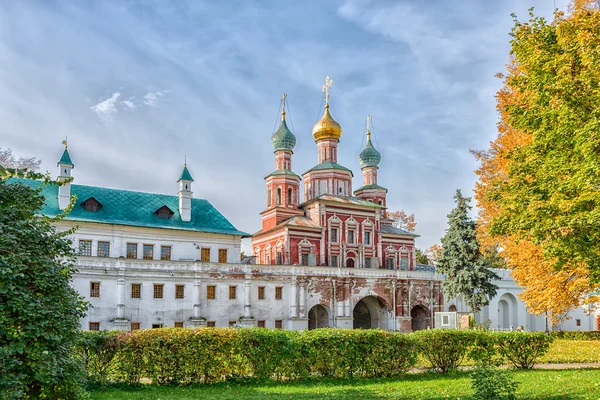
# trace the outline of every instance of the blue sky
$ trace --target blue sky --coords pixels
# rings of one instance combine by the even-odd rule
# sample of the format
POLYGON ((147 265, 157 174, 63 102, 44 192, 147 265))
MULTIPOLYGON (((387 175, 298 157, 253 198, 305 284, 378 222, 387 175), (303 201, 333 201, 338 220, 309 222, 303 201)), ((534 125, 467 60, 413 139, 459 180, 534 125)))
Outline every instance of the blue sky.
POLYGON ((174 194, 185 154, 195 181, 195 196, 208 199, 239 229, 250 232, 258 231, 265 198, 264 178, 275 166, 270 139, 278 118, 279 98, 283 92, 288 93, 289 118, 298 142, 293 159, 294 172, 302 173, 318 162, 311 129, 321 115, 322 87, 326 74, 333 79, 331 113, 344 129, 339 150, 339 162, 355 171, 354 188, 363 182, 356 158, 364 141, 364 118, 372 114, 375 142, 382 155, 378 183, 388 188, 388 208, 403 209, 416 215, 419 248, 438 242, 446 227, 446 215, 453 206, 452 196, 458 187, 470 196, 476 179, 476 163, 468 150, 484 148, 495 137, 497 116, 494 95, 501 83, 493 75, 503 70, 508 57, 512 13, 525 20, 528 7, 535 6, 536 13, 550 18, 554 5, 563 10, 567 0, 361 1, 103 1, 99 2, 24 0, 0 3, 0 148, 11 148, 15 154, 42 158, 42 169, 55 173, 63 138, 68 136, 76 183, 174 194))

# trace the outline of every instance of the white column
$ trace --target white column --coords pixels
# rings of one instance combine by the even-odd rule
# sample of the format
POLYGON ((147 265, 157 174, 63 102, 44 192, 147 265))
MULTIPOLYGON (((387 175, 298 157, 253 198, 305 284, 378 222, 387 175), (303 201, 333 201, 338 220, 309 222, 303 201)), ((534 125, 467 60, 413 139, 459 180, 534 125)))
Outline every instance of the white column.
POLYGON ((251 281, 249 277, 246 277, 246 279, 244 283, 244 318, 250 318, 251 316, 251 281))
POLYGON ((296 318, 298 317, 297 296, 297 288, 296 277, 292 277, 291 285, 290 290, 290 317, 292 318, 296 318))
POLYGON ((199 280, 195 280, 194 283, 194 287, 193 298, 194 302, 193 307, 193 318, 196 319, 200 318, 201 294, 201 281, 199 280))
POLYGON ((306 302, 307 283, 304 283, 304 284, 300 286, 300 295, 299 293, 300 300, 299 298, 300 310, 299 317, 304 319, 308 311, 306 302))
MULTIPOLYGON (((124 311, 125 307, 124 303, 125 293, 125 280, 123 277, 119 277, 117 281, 117 313, 116 318, 119 320, 124 319, 124 311)), ((121 271, 120 274, 121 276, 121 271)))

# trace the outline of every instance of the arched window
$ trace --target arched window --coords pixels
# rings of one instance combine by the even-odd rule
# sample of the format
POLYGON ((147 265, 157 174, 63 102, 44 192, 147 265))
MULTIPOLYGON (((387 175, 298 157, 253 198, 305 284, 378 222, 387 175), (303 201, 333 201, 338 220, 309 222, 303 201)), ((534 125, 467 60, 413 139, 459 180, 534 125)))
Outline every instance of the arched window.
POLYGON ((277 188, 277 194, 276 205, 280 205, 281 203, 282 197, 281 188, 277 188))
POLYGON ((287 201, 288 205, 292 205, 293 203, 293 192, 292 188, 288 188, 288 192, 287 201))
POLYGON ((271 206, 272 202, 272 192, 270 188, 267 191, 267 207, 271 206))

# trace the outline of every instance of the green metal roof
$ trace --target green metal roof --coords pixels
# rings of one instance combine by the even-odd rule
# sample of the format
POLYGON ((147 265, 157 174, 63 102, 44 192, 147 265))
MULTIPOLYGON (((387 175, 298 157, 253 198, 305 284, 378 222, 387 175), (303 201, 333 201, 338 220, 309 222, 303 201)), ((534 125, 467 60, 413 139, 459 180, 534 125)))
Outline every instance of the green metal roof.
POLYGON ((265 177, 265 179, 271 176, 278 176, 287 175, 296 177, 300 179, 302 179, 300 177, 291 170, 287 169, 283 169, 279 170, 276 170, 270 174, 265 177))
MULTIPOLYGON (((187 222, 182 221, 179 213, 178 196, 131 191, 71 184, 71 194, 77 197, 76 204, 71 212, 65 219, 72 221, 91 222, 142 227, 191 231, 233 235, 245 237, 250 237, 247 233, 237 230, 226 218, 205 199, 192 198, 191 203, 191 221, 187 222), (80 204, 90 198, 94 198, 104 206, 96 212, 86 211, 80 204), (166 206, 175 213, 170 219, 162 219, 154 212, 162 206, 166 206)), ((34 188, 42 187, 42 194, 46 200, 41 212, 45 215, 56 216, 61 212, 58 207, 58 186, 54 184, 44 186, 40 181, 24 179, 9 179, 10 183, 19 182, 34 188)))
POLYGON ((383 187, 376 184, 368 184, 370 185, 365 185, 353 191, 356 192, 362 190, 380 189, 383 190, 388 191, 388 189, 383 187))
POLYGON ((184 168, 177 182, 181 181, 182 180, 192 181, 193 182, 194 180, 191 175, 188 169, 187 170, 187 166, 184 166, 184 168))
POLYGON ((374 167, 378 166, 381 160, 381 155, 378 150, 374 148, 371 142, 371 139, 369 138, 364 148, 359 155, 358 160, 362 168, 367 167, 374 167))
POLYGON ((65 149, 58 163, 59 164, 68 165, 72 167, 74 167, 68 151, 65 147, 65 149))
POLYGON ((296 137, 287 126, 286 121, 282 120, 280 126, 277 131, 273 134, 271 138, 274 151, 285 150, 292 151, 296 144, 296 137))
POLYGON ((353 175, 351 170, 337 163, 329 161, 328 161, 318 164, 304 173, 305 174, 309 172, 314 171, 333 169, 337 170, 348 171, 353 175))

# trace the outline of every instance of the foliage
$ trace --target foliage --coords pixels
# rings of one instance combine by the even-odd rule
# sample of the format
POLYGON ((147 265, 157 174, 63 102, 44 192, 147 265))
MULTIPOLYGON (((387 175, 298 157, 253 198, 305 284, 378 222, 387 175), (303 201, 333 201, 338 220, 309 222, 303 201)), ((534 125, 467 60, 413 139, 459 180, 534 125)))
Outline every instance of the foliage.
POLYGON ((416 262, 419 264, 423 264, 427 265, 431 263, 430 262, 427 256, 422 250, 417 248, 416 251, 415 255, 416 257, 416 262))
POLYGON ((600 331, 554 331, 549 333, 553 339, 568 340, 600 340, 600 331))
POLYGON ((548 352, 540 359, 540 363, 600 363, 600 345, 597 340, 577 340, 569 339, 565 340, 559 339, 553 341, 550 345, 548 352))
POLYGON ((523 332, 518 331, 514 332, 498 332, 494 333, 495 339, 498 349, 499 354, 511 363, 516 367, 522 369, 531 369, 542 356, 546 354, 553 339, 547 334, 539 332, 523 332))
POLYGON ((484 365, 477 365, 473 370, 471 374, 471 384, 473 391, 473 400, 517 400, 516 392, 518 385, 507 371, 503 371, 492 365, 484 365))
POLYGON ((458 189, 454 197, 457 205, 448 216, 448 228, 442 240, 442 254, 436 265, 437 271, 446 275, 443 285, 445 294, 451 298, 461 295, 472 312, 476 313, 489 303, 489 299, 495 296, 498 287, 490 282, 494 279, 500 278, 484 265, 476 236, 476 224, 468 215, 470 208, 470 198, 464 198, 458 189))
MULTIPOLYGON (((197 329, 165 328, 163 329, 141 330, 116 334, 92 333, 88 334, 103 336, 96 343, 102 343, 108 337, 117 339, 116 354, 108 366, 100 362, 87 362, 88 376, 99 377, 108 372, 111 380, 133 384, 146 377, 158 384, 172 384, 210 383, 227 380, 245 379, 264 380, 274 379, 287 380, 305 377, 388 377, 403 374, 417 363, 417 346, 411 335, 377 330, 356 330, 322 329, 301 332, 261 329, 201 328, 197 329), (94 368, 103 368, 99 372, 94 368)), ((101 359, 109 361, 108 353, 101 359)), ((89 344, 87 349, 94 349, 89 344)))
POLYGON ((442 248, 441 246, 437 244, 433 244, 425 250, 425 254, 429 260, 429 264, 434 265, 436 265, 442 253, 442 248))
POLYGON ((10 148, 4 149, 0 149, 0 166, 6 169, 19 169, 21 170, 26 169, 33 172, 38 170, 42 160, 38 160, 34 157, 18 157, 14 156, 10 148))
POLYGON ((417 344, 419 351, 423 356, 431 365, 435 369, 440 372, 445 373, 457 368, 467 356, 473 344, 475 338, 481 334, 477 331, 463 330, 430 329, 413 332, 413 334, 417 340, 417 344))
POLYGON ((482 244, 499 246, 516 282, 525 289, 521 297, 534 314, 548 313, 554 324, 587 299, 586 294, 594 290, 600 278, 600 249, 597 245, 600 234, 596 226, 600 215, 598 181, 600 140, 598 136, 600 92, 596 89, 600 83, 600 14, 597 1, 575 0, 569 15, 558 12, 551 23, 531 14, 528 22, 516 21, 512 32, 511 57, 506 74, 499 74, 505 84, 497 94, 497 108, 500 114, 497 137, 487 150, 474 152, 481 164, 477 172, 480 178, 475 190, 479 210, 479 233, 482 244))
POLYGON ((38 214, 44 202, 40 192, 20 183, 9 183, 6 178, 10 176, 25 176, 43 179, 41 175, 1 168, 0 173, 0 345, 0 392, 11 398, 76 398, 81 396, 80 373, 82 369, 78 360, 71 356, 70 351, 79 333, 79 321, 86 309, 86 305, 69 283, 74 272, 74 251, 68 238, 72 231, 60 232, 53 226, 60 217, 51 219, 38 214))
POLYGON ((81 334, 75 347, 76 353, 83 361, 85 369, 88 374, 88 382, 105 382, 109 373, 109 369, 119 349, 119 345, 118 332, 114 331, 83 331, 81 334))
POLYGON ((397 228, 402 229, 409 232, 414 232, 416 228, 415 215, 413 214, 408 215, 404 210, 397 210, 399 211, 388 212, 388 218, 393 220, 393 226, 397 228))

